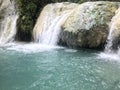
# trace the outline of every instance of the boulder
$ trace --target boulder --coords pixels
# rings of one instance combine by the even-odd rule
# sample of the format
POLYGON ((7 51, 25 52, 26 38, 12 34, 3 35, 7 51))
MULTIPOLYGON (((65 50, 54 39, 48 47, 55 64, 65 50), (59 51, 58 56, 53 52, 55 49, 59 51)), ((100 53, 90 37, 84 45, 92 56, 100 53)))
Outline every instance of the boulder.
POLYGON ((103 47, 106 42, 109 30, 109 25, 112 18, 115 14, 115 12, 118 8, 120 3, 116 2, 103 1, 99 1, 97 2, 87 2, 80 5, 74 9, 74 10, 61 27, 62 27, 62 30, 60 34, 59 40, 59 44, 64 45, 71 47, 79 47, 90 48, 94 48, 103 47))

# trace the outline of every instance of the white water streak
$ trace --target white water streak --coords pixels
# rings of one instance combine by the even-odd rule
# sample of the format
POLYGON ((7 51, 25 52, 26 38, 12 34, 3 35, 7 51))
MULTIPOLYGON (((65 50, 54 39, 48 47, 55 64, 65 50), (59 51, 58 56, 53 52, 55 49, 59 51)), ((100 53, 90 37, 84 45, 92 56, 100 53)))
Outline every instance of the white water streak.
POLYGON ((61 26, 65 20, 66 20, 70 13, 66 13, 68 14, 65 14, 61 16, 56 17, 53 21, 51 25, 49 26, 48 30, 44 30, 41 35, 39 40, 41 41, 38 41, 42 44, 44 44, 49 45, 47 44, 52 45, 56 45, 59 38, 59 34, 61 30, 61 26))
POLYGON ((111 48, 113 44, 112 41, 113 43, 112 33, 114 29, 113 30, 114 24, 115 23, 112 23, 110 29, 109 34, 107 40, 107 45, 105 47, 105 52, 111 52, 111 48))
POLYGON ((113 37, 114 34, 112 33, 117 32, 118 26, 117 27, 118 21, 120 19, 118 19, 120 15, 119 9, 117 12, 116 10, 116 13, 114 17, 112 18, 110 26, 109 34, 107 39, 107 41, 108 39, 107 44, 105 48, 105 51, 110 53, 111 52, 112 52, 113 41, 114 35, 113 37))

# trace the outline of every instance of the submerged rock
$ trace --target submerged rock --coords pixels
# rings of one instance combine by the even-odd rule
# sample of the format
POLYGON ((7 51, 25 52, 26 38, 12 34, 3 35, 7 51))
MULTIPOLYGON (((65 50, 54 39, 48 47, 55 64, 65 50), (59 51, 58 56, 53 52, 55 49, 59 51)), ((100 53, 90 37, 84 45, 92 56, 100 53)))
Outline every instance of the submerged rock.
POLYGON ((62 26, 62 30, 60 34, 60 39, 59 43, 63 45, 66 45, 72 47, 80 47, 95 48, 102 47, 105 43, 107 39, 109 27, 109 23, 110 23, 112 17, 114 16, 115 12, 118 8, 118 4, 120 4, 120 3, 116 2, 108 2, 101 1, 97 2, 87 2, 82 4, 75 8, 75 9, 71 15, 70 15, 62 26))

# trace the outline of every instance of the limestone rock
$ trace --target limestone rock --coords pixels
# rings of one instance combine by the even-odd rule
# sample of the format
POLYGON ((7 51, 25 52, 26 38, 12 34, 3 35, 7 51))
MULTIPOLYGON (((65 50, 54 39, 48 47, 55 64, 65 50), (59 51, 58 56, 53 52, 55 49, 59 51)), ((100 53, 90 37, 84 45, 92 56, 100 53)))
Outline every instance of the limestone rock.
POLYGON ((60 38, 59 43, 63 45, 66 45, 72 47, 80 47, 95 48, 102 47, 105 43, 108 35, 109 29, 109 25, 111 20, 115 13, 115 12, 118 8, 120 3, 116 2, 100 1, 98 2, 87 2, 82 4, 75 8, 72 14, 70 15, 62 26, 62 30, 60 34, 60 38))

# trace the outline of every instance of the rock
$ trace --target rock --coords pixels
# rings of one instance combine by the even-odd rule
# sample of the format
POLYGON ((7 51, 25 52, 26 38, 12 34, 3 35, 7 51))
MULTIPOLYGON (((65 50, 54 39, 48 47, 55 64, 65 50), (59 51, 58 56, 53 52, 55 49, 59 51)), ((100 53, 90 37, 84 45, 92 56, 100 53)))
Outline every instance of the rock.
POLYGON ((108 34, 109 30, 109 26, 111 19, 114 15, 116 10, 117 10, 120 3, 116 2, 100 1, 98 2, 87 2, 82 4, 75 8, 72 14, 70 15, 62 26, 62 30, 60 34, 59 44, 64 45, 71 47, 77 47, 94 48, 103 47, 107 39, 108 34))
POLYGON ((9 7, 11 2, 9 1, 11 0, 0 0, 0 17, 3 18, 6 13, 7 13, 9 8, 7 7, 9 7))

